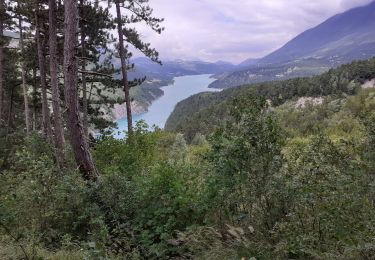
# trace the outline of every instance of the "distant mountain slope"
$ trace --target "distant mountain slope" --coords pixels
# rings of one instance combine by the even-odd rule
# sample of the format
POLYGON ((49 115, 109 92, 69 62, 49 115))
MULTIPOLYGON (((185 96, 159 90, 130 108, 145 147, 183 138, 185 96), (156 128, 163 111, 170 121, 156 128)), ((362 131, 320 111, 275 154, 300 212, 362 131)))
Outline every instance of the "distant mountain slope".
POLYGON ((135 64, 135 69, 128 74, 132 77, 141 77, 146 76, 150 79, 172 79, 178 76, 192 75, 203 74, 216 74, 225 72, 233 70, 235 66, 230 63, 221 61, 214 63, 207 62, 201 61, 185 61, 181 60, 171 61, 166 61, 161 65, 155 63, 146 58, 137 58, 131 61, 135 64))
POLYGON ((374 43, 375 27, 375 1, 368 5, 352 9, 344 13, 333 16, 321 24, 302 33, 278 50, 265 57, 259 61, 260 64, 288 62, 299 59, 314 57, 318 58, 322 56, 327 57, 338 55, 344 56, 351 55, 359 59, 358 55, 367 54, 366 51, 373 51, 375 48, 368 43, 374 43))
POLYGON ((166 123, 165 130, 183 133, 188 140, 192 140, 197 133, 208 135, 212 133, 215 128, 224 124, 228 118, 228 104, 238 97, 246 98, 249 94, 262 96, 271 101, 273 106, 277 106, 281 105, 287 101, 301 97, 342 96, 355 94, 362 84, 375 78, 375 58, 364 61, 354 62, 329 71, 321 75, 308 78, 300 78, 256 84, 227 89, 220 92, 210 93, 203 93, 195 95, 178 103, 166 123))
POLYGON ((247 69, 242 68, 212 83, 210 87, 219 88, 224 88, 233 87, 245 84, 261 82, 283 78, 285 79, 302 76, 309 76, 319 74, 329 69, 354 60, 366 59, 372 57, 375 53, 375 1, 368 5, 352 9, 346 12, 334 16, 314 28, 307 30, 290 41, 281 48, 265 57, 259 60, 254 64, 250 64, 247 69))
POLYGON ((258 63, 260 59, 254 59, 250 58, 246 60, 237 65, 238 68, 245 68, 249 67, 258 63))

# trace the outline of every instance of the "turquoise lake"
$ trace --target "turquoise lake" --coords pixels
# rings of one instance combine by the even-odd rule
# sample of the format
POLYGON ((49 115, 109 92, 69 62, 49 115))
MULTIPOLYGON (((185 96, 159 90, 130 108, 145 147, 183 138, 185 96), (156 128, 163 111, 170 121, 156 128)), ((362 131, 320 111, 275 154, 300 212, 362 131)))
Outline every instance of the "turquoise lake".
MULTIPOLYGON (((200 75, 186 76, 178 77, 174 78, 174 84, 160 88, 165 92, 163 96, 153 102, 151 106, 149 107, 148 112, 138 115, 133 116, 134 123, 140 120, 144 120, 149 126, 156 126, 160 128, 164 128, 166 122, 169 116, 173 111, 177 103, 193 95, 198 93, 210 91, 210 92, 219 91, 216 89, 212 89, 208 88, 209 84, 211 83, 216 79, 210 78, 211 75, 204 74, 206 75, 200 75)), ((119 132, 124 132, 127 128, 127 119, 125 118, 118 121, 119 132)))

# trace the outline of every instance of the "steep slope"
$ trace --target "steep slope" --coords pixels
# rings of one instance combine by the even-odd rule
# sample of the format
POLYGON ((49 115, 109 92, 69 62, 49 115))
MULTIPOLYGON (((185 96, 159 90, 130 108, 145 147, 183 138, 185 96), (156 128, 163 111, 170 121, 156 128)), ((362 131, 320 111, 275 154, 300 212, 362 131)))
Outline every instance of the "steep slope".
POLYGON ((253 65, 255 65, 261 60, 259 59, 254 59, 250 58, 246 60, 237 65, 237 68, 247 68, 253 65))
POLYGON ((304 32, 293 39, 281 48, 267 56, 261 59, 254 64, 245 69, 241 68, 237 71, 212 83, 210 87, 217 88, 224 88, 233 87, 245 84, 261 82, 283 78, 284 79, 302 76, 309 76, 319 74, 329 69, 354 60, 365 59, 372 57, 375 53, 375 1, 368 5, 352 9, 344 13, 336 15, 317 26, 304 32))
POLYGON ((352 9, 344 13, 336 15, 319 25, 302 33, 278 50, 260 60, 258 64, 269 64, 289 62, 294 60, 315 57, 313 58, 328 57, 338 55, 343 57, 352 56, 361 59, 360 55, 366 55, 370 50, 372 55, 375 48, 369 44, 374 42, 373 36, 375 36, 375 1, 368 5, 352 9))

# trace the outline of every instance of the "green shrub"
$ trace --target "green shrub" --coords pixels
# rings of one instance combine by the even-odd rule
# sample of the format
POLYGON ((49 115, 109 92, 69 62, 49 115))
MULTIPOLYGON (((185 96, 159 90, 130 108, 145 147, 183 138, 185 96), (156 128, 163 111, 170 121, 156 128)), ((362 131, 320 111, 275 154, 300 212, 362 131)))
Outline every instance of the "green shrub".
POLYGON ((361 170, 360 165, 348 154, 345 145, 336 145, 326 138, 321 136, 316 138, 301 151, 296 152, 293 156, 288 158, 288 166, 285 170, 289 180, 285 188, 291 196, 291 205, 284 221, 278 224, 277 230, 281 239, 276 249, 286 257, 299 258, 335 258, 340 259, 340 253, 350 248, 354 248, 371 242, 375 230, 373 214, 375 213, 368 196, 369 188, 369 176, 361 170))

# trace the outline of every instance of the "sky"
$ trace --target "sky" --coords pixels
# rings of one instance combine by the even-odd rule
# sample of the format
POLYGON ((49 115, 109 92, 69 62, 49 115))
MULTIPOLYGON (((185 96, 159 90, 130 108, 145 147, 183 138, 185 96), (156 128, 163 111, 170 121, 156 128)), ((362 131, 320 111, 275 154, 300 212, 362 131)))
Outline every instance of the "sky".
POLYGON ((149 43, 159 51, 162 60, 173 60, 177 59, 192 60, 201 60, 214 62, 220 60, 238 63, 249 58, 260 58, 283 46, 287 42, 302 32, 319 24, 335 14, 343 12, 352 8, 370 3, 373 0, 150 0, 150 5, 154 10, 154 16, 166 19, 162 24, 166 31, 159 35, 144 27, 138 27, 144 40, 149 43))

